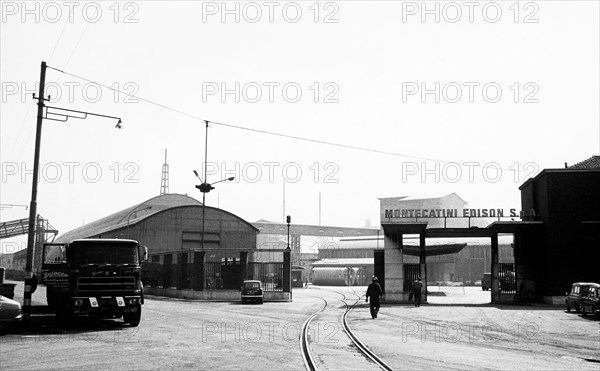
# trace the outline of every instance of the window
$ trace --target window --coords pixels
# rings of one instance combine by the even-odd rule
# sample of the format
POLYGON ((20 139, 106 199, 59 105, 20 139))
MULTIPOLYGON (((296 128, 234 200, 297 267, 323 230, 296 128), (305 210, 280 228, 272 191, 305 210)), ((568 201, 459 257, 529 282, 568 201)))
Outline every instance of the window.
POLYGON ((124 242, 107 243, 107 242, 82 241, 72 243, 69 247, 69 260, 71 266, 77 266, 95 264, 102 265, 139 264, 138 255, 138 248, 136 243, 124 242))
POLYGON ((46 245, 44 249, 44 264, 58 264, 66 262, 66 245, 46 245))

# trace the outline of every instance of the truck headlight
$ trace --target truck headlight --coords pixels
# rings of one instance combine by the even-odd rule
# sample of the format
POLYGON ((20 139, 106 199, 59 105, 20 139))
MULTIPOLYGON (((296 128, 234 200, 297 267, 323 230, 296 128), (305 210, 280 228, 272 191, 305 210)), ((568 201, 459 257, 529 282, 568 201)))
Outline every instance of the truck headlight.
POLYGON ((75 299, 74 301, 74 305, 75 307, 79 307, 83 306, 84 300, 82 299, 75 299))

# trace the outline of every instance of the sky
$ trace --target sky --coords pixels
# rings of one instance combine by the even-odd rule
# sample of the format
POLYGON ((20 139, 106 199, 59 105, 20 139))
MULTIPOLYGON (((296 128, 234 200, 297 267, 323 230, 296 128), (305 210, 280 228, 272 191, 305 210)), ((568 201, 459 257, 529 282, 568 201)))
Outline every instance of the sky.
MULTIPOLYGON (((88 115, 85 119, 70 118, 65 122, 43 120, 37 211, 62 233, 160 194, 164 151, 168 151, 169 191, 202 199, 194 169, 211 184, 234 175, 235 181, 219 183, 207 196, 206 204, 224 209, 252 222, 262 219, 282 222, 290 214, 294 223, 357 227, 379 225, 379 198, 409 195, 443 195, 456 192, 474 208, 520 209, 519 185, 545 168, 561 168, 600 153, 599 1, 460 2, 358 1, 236 2, 165 1, 41 2, 2 1, 0 31, 0 144, 2 221, 29 217, 37 106, 31 95, 37 92, 41 61, 47 61, 46 94, 52 97, 45 105, 121 118, 123 129, 115 128, 116 119, 88 115), (207 180, 203 174, 206 129, 204 120, 208 120, 207 180)), ((24 248, 24 238, 2 240, 3 253, 17 241, 24 248)))

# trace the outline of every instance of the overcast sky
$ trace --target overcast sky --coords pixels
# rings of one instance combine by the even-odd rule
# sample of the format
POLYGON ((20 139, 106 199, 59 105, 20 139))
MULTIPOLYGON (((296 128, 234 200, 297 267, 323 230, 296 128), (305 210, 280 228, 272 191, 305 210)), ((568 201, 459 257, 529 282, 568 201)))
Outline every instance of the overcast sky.
MULTIPOLYGON (((204 159, 205 119, 211 121, 208 136, 209 183, 234 175, 236 181, 218 184, 207 196, 207 205, 218 206, 251 222, 261 219, 282 221, 285 214, 292 215, 294 223, 318 224, 320 192, 322 225, 363 227, 368 218, 374 227, 379 223, 379 197, 457 193, 475 208, 521 208, 518 186, 544 168, 558 168, 584 160, 600 152, 599 83, 599 5, 598 1, 469 2, 345 1, 323 2, 209 2, 177 1, 85 2, 3 2, 0 40, 2 204, 28 205, 30 201, 37 108, 30 94, 36 90, 42 60, 65 73, 48 68, 46 94, 52 95, 48 105, 123 118, 123 130, 115 129, 116 120, 88 116, 86 120, 43 121, 38 212, 62 233, 160 194, 164 149, 168 149, 169 191, 202 199, 192 169, 201 172, 204 159), (120 90, 121 94, 97 84, 120 90)), ((24 206, 1 209, 1 221, 29 217, 24 206)))

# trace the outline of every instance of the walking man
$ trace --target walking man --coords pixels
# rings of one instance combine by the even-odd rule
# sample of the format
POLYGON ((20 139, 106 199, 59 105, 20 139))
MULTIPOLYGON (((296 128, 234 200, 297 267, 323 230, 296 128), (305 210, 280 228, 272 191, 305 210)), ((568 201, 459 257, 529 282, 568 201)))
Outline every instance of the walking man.
POLYGON ((371 298, 370 307, 370 312, 373 319, 377 318, 377 316, 380 306, 380 298, 383 294, 382 289, 378 282, 378 278, 373 275, 372 282, 368 287, 366 294, 366 302, 369 302, 369 297, 371 298))
POLYGON ((421 277, 419 276, 413 283, 413 295, 415 302, 415 307, 419 307, 421 303, 421 293, 422 287, 423 285, 421 281, 421 277))

